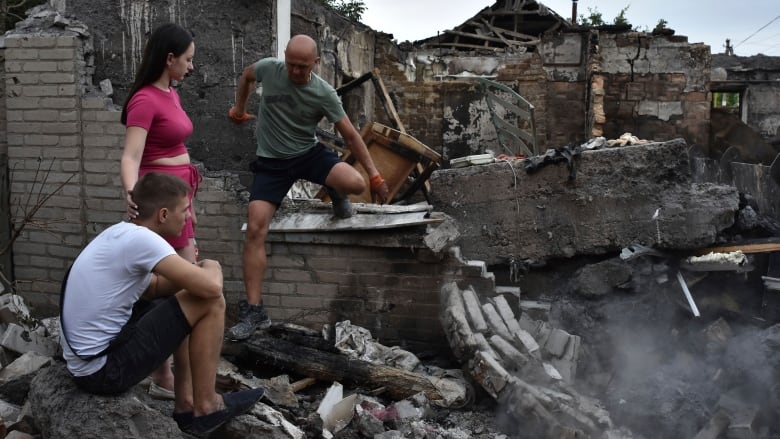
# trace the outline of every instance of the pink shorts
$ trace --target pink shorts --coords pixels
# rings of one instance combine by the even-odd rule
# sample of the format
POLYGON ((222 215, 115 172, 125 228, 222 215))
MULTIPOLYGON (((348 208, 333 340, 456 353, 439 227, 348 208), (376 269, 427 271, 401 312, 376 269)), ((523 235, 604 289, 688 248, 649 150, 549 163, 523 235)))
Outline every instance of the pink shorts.
MULTIPOLYGON (((189 196, 190 204, 196 194, 202 178, 196 167, 190 164, 174 165, 141 164, 139 171, 139 177, 150 172, 161 172, 179 177, 187 183, 191 189, 189 196)), ((191 239, 195 237, 192 219, 188 218, 183 228, 180 236, 174 237, 165 237, 166 241, 170 243, 174 249, 178 249, 183 248, 189 245, 191 239)))

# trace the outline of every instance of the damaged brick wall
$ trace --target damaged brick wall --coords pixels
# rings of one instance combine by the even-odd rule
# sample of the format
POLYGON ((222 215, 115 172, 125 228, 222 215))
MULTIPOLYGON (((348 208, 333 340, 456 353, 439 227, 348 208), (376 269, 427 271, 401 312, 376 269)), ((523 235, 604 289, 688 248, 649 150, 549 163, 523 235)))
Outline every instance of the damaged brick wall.
POLYGON ((627 131, 641 138, 660 141, 666 141, 678 137, 684 138, 688 144, 709 144, 709 114, 710 110, 709 75, 711 57, 708 46, 701 44, 689 44, 685 36, 655 36, 639 32, 600 34, 597 41, 598 49, 592 72, 603 77, 603 90, 595 89, 592 93, 603 93, 605 118, 602 135, 608 138, 616 138, 627 131))
MULTIPOLYGON (((264 289, 264 303, 274 319, 289 319, 295 323, 306 323, 318 328, 322 324, 346 320, 370 330, 374 337, 389 345, 402 344, 411 349, 442 348, 437 341, 444 338, 439 317, 441 288, 450 278, 462 285, 473 285, 481 291, 493 291, 495 287, 493 275, 487 272, 485 264, 460 260, 457 254, 436 255, 418 245, 399 247, 397 242, 388 247, 394 233, 386 230, 380 237, 375 231, 346 233, 285 234, 277 233, 270 236, 269 262, 264 289)), ((412 237, 416 233, 400 232, 412 237)))
POLYGON ((712 54, 712 74, 713 90, 736 93, 740 96, 740 116, 742 120, 765 139, 773 138, 780 128, 780 95, 778 91, 780 76, 780 57, 772 57, 759 54, 747 57, 723 54, 712 54))
MULTIPOLYGON (((8 149, 7 138, 6 83, 5 69, 1 69, 0 72, 0 218, 9 219, 10 215, 9 195, 10 191, 9 184, 8 149)), ((9 249, 0 255, 0 273, 4 275, 6 279, 12 278, 12 253, 9 249)), ((10 239, 11 233, 11 228, 7 219, 0 221, 0 252, 5 247, 4 243, 10 239)), ((0 61, 4 63, 4 50, 0 49, 0 61)), ((3 290, 7 286, 0 284, 0 290, 3 290)))
MULTIPOLYGON (((17 226, 21 225, 23 216, 40 200, 39 194, 47 195, 71 177, 71 181, 35 213, 35 222, 26 224, 25 231, 14 244, 13 251, 16 278, 22 282, 21 287, 30 293, 30 301, 49 305, 57 302, 58 285, 53 280, 62 278, 67 263, 66 258, 75 253, 75 247, 85 242, 80 238, 87 228, 84 222, 92 214, 99 216, 100 212, 89 212, 83 202, 86 196, 99 196, 105 177, 98 176, 96 181, 83 180, 84 188, 77 170, 82 168, 85 157, 82 145, 90 144, 81 136, 86 127, 80 123, 82 116, 88 116, 89 111, 81 106, 81 79, 88 75, 84 65, 84 42, 76 33, 65 33, 61 35, 40 35, 32 36, 10 35, 5 36, 4 64, 7 92, 6 97, 8 154, 11 173, 10 198, 11 219, 17 226)), ((101 160, 106 158, 105 152, 89 155, 91 170, 103 176, 106 171, 101 160)))
POLYGON ((498 52, 489 56, 483 52, 406 46, 399 55, 391 45, 377 45, 376 65, 381 68, 391 94, 397 101, 398 111, 409 133, 443 154, 445 160, 498 149, 495 132, 477 84, 478 76, 500 82, 512 88, 534 105, 538 139, 543 149, 583 142, 597 135, 615 139, 627 131, 646 139, 665 141, 681 136, 690 144, 709 144, 709 82, 710 55, 708 45, 687 43, 687 37, 657 36, 642 32, 612 33, 594 31, 544 35, 535 50, 520 54, 498 52))

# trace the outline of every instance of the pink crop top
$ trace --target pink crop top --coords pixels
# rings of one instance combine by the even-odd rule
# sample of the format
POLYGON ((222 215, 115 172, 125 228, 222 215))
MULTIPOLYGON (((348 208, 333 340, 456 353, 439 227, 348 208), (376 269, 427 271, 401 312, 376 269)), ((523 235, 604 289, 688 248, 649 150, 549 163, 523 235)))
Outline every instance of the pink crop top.
POLYGON ((127 127, 134 126, 142 128, 148 131, 141 164, 145 164, 157 159, 172 157, 187 153, 184 142, 193 133, 193 125, 186 113, 181 107, 179 95, 174 88, 170 88, 168 93, 152 85, 147 85, 138 90, 129 101, 127 108, 127 127))

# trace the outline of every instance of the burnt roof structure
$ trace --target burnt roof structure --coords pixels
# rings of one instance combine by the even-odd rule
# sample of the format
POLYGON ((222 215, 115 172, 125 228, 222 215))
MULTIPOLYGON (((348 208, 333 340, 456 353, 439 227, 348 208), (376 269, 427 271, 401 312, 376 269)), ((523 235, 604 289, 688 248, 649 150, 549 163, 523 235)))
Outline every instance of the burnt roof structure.
POLYGON ((572 26, 568 21, 540 2, 533 0, 498 0, 491 6, 485 8, 468 20, 453 29, 444 31, 445 33, 417 42, 425 47, 444 47, 467 50, 508 51, 524 52, 536 46, 539 42, 542 33, 572 26))

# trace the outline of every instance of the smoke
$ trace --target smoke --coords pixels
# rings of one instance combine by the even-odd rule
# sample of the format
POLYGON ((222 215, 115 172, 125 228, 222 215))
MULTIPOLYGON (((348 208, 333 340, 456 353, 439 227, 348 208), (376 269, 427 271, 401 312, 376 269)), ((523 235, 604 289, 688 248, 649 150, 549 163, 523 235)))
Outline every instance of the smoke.
POLYGON ((703 309, 701 318, 694 317, 687 305, 679 285, 672 281, 656 283, 658 267, 654 270, 637 270, 649 275, 633 279, 634 289, 628 292, 612 292, 599 300, 583 300, 575 295, 556 300, 554 317, 561 321, 560 326, 581 336, 585 354, 580 359, 576 385, 602 401, 617 426, 628 427, 637 437, 660 438, 694 437, 719 410, 730 416, 746 412, 754 414, 755 427, 780 433, 780 427, 767 413, 778 410, 780 364, 780 324, 764 329, 751 323, 759 320, 745 317, 759 309, 763 290, 748 278, 731 273, 711 276, 696 284, 692 291, 703 309))

